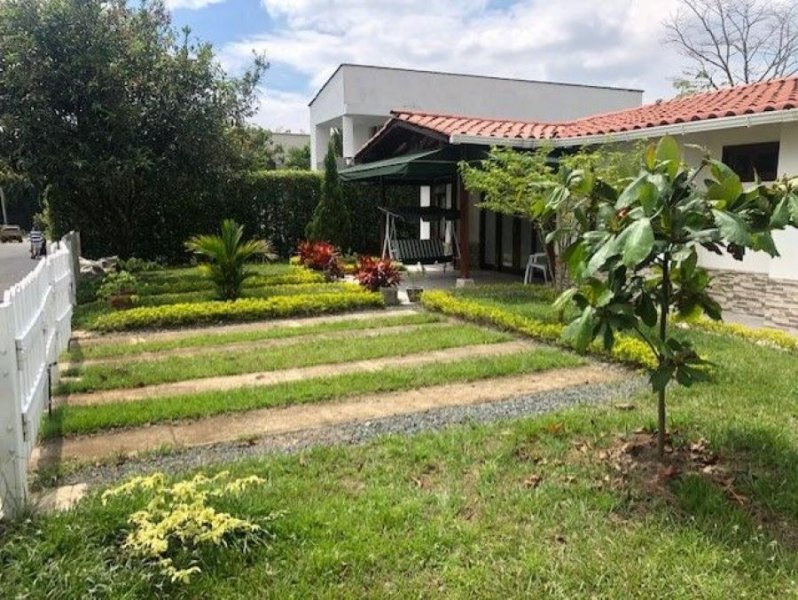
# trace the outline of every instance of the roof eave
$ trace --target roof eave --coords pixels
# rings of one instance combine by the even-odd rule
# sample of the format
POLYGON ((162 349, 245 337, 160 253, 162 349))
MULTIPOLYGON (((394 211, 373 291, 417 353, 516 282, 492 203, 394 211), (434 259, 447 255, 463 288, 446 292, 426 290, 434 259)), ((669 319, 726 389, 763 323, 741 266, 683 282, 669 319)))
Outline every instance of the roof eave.
POLYGON ((470 144, 494 146, 507 146, 517 148, 536 148, 544 145, 552 147, 568 147, 610 143, 660 137, 666 135, 682 135, 736 128, 798 121, 798 108, 760 113, 687 122, 601 134, 562 138, 545 139, 513 138, 501 138, 460 134, 450 135, 449 144, 470 144))

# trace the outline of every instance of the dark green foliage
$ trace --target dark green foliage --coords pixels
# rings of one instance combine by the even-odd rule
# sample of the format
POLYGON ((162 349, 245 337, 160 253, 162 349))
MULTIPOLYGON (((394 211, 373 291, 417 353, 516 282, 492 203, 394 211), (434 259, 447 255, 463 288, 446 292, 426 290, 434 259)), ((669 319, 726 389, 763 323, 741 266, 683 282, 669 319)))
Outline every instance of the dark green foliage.
POLYGON ((331 138, 325 160, 325 170, 321 193, 321 200, 315 209, 313 216, 306 230, 307 238, 312 241, 322 241, 329 242, 342 249, 348 249, 350 245, 350 215, 345 206, 342 187, 338 179, 334 142, 331 138))
POLYGON ((220 219, 208 208, 220 202, 219 189, 239 162, 230 144, 230 132, 253 111, 254 89, 266 64, 258 59, 253 70, 238 79, 228 78, 215 59, 210 45, 194 41, 174 29, 161 1, 147 0, 134 6, 121 0, 11 0, 0 4, 0 124, 5 134, 0 137, 0 153, 15 172, 23 174, 40 189, 48 188, 47 199, 53 221, 55 238, 71 228, 81 229, 84 252, 89 256, 110 253, 144 258, 184 256, 181 242, 196 231, 208 231, 220 219))
POLYGON ((299 148, 290 148, 284 152, 284 161, 281 166, 288 169, 309 170, 311 165, 311 153, 309 143, 299 148))

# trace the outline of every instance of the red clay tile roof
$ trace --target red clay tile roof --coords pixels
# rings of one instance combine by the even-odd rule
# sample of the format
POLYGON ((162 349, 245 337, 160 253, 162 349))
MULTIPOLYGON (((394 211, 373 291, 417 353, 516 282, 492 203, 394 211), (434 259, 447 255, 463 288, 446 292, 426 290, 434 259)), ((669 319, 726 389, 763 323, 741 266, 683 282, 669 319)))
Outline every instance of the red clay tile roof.
POLYGON ((537 140, 575 138, 592 135, 601 135, 682 123, 792 109, 798 108, 798 76, 713 91, 646 105, 636 108, 590 116, 567 122, 553 123, 458 116, 416 111, 392 111, 393 119, 405 122, 449 136, 458 135, 526 140, 537 140))

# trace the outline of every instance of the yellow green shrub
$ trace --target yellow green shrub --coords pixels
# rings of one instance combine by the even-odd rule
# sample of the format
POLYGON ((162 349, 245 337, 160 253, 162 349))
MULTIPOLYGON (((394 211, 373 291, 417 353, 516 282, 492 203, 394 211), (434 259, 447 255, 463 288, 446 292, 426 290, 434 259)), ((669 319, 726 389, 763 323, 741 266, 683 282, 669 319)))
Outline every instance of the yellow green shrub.
POLYGON ((798 338, 783 331, 767 328, 754 328, 739 324, 716 321, 703 318, 684 322, 689 326, 713 333, 730 335, 751 341, 751 342, 770 345, 791 351, 798 350, 798 338))
MULTIPOLYGON (((422 303, 425 308, 467 320, 494 326, 523 334, 534 339, 568 347, 561 338, 565 325, 558 323, 547 323, 509 311, 487 306, 476 301, 456 297, 448 292, 440 290, 432 290, 424 293, 422 297, 422 303)), ((615 361, 636 366, 654 367, 654 357, 649 347, 642 341, 630 336, 617 336, 612 350, 608 354, 599 343, 590 346, 589 352, 607 357, 615 361)))
POLYGON ((145 507, 132 513, 127 520, 130 528, 122 547, 135 557, 153 565, 173 583, 188 583, 192 575, 202 572, 198 564, 203 548, 215 546, 238 546, 241 551, 246 551, 248 542, 253 542, 262 529, 260 525, 217 510, 208 503, 211 499, 227 496, 238 496, 250 487, 265 484, 264 479, 254 476, 230 481, 228 472, 222 472, 210 478, 200 473, 189 480, 180 481, 170 485, 163 473, 136 477, 121 485, 103 492, 102 499, 103 504, 116 497, 130 497, 142 492, 150 497, 145 507))
POLYGON ((145 306, 101 315, 91 324, 92 329, 105 332, 137 329, 178 327, 221 322, 244 321, 316 315, 353 310, 384 307, 384 302, 380 294, 356 291, 326 294, 314 294, 287 296, 277 296, 269 298, 244 298, 233 301, 218 301, 183 303, 158 306, 145 306))

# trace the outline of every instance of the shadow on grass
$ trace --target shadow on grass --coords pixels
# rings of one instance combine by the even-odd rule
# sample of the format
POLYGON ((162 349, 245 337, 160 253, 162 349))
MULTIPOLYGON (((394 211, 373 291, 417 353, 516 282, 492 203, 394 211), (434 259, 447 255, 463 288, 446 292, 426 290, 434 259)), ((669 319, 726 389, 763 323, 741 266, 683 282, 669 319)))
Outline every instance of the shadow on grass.
POLYGON ((784 437, 771 430, 763 428, 742 429, 731 427, 720 432, 711 450, 707 450, 705 456, 697 456, 704 451, 701 443, 677 442, 674 453, 663 464, 658 461, 653 450, 632 458, 635 467, 628 470, 624 483, 626 497, 618 512, 624 519, 634 519, 642 515, 654 516, 666 506, 673 511, 668 517, 678 526, 697 530, 720 545, 734 548, 752 559, 772 563, 773 568, 796 569, 798 565, 795 554, 798 550, 798 449, 784 437))

